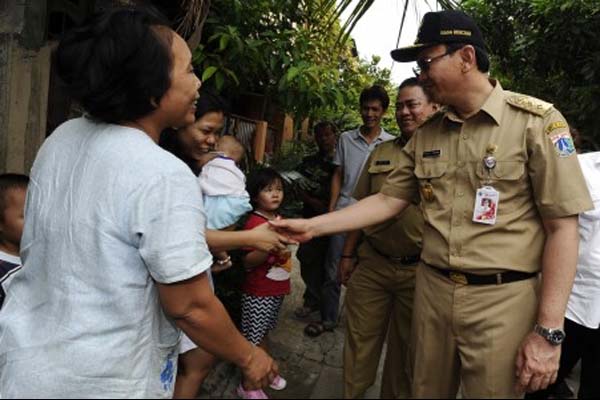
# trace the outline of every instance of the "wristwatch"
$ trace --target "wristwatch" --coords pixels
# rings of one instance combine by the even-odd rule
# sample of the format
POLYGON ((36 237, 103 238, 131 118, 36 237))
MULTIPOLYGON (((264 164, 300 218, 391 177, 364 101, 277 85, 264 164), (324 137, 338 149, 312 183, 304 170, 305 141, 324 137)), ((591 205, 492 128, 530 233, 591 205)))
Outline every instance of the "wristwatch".
POLYGON ((557 346, 561 344, 564 340, 566 336, 565 332, 561 328, 554 329, 546 328, 538 324, 536 324, 534 328, 534 332, 538 334, 547 340, 551 345, 557 346))

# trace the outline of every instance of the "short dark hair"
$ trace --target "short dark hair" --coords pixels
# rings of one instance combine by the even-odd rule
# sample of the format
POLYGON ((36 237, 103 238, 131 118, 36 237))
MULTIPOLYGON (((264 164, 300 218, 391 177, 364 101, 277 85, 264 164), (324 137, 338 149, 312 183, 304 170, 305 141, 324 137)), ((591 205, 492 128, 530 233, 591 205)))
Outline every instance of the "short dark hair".
POLYGON ((277 171, 272 168, 268 167, 263 167, 255 170, 249 175, 247 185, 247 190, 250 197, 251 205, 256 209, 256 199, 262 190, 278 180, 284 185, 284 179, 277 171))
POLYGON ((118 123, 135 120, 151 113, 169 88, 171 83, 170 75, 173 62, 171 52, 171 46, 174 33, 158 13, 152 9, 118 8, 105 12, 96 14, 84 24, 66 33, 62 39, 54 55, 54 61, 59 78, 72 98, 79 103, 91 118, 108 123, 118 123))
MULTIPOLYGON (((200 96, 196 102, 195 121, 212 112, 222 113, 227 116, 229 108, 227 102, 220 96, 210 91, 200 90, 200 96)), ((188 159, 179 137, 177 129, 171 128, 166 128, 161 134, 159 140, 159 146, 175 155, 187 164, 191 168, 194 173, 198 173, 193 166, 193 161, 188 159)))
POLYGON ((225 99, 221 96, 209 90, 200 90, 200 96, 196 103, 196 107, 195 116, 196 120, 200 119, 205 115, 209 113, 214 112, 222 113, 226 115, 229 113, 229 105, 225 99))
MULTIPOLYGON (((485 49, 481 48, 481 47, 470 44, 474 47, 476 56, 476 60, 477 66, 479 71, 485 73, 489 72, 490 66, 490 61, 489 56, 485 49)), ((447 45, 447 51, 451 53, 457 51, 463 47, 467 45, 467 43, 452 43, 447 45)))
POLYGON ((406 79, 399 85, 398 90, 399 91, 405 88, 410 87, 420 87, 422 90, 428 101, 432 101, 430 95, 421 82, 415 77, 411 77, 406 79))
POLYGON ((313 129, 315 138, 316 137, 321 135, 324 133, 325 129, 329 128, 331 129, 333 133, 337 133, 337 128, 335 124, 333 122, 329 121, 321 121, 315 125, 313 129))
POLYGON ((0 221, 3 221, 4 216, 4 212, 6 208, 6 195, 9 190, 13 190, 17 189, 26 191, 29 183, 29 177, 23 174, 9 173, 5 174, 0 174, 0 221))
POLYGON ((384 110, 386 110, 389 106, 390 100, 387 92, 385 88, 379 85, 373 85, 372 87, 366 88, 361 92, 360 97, 359 103, 361 107, 367 102, 372 101, 379 100, 381 103, 384 110))

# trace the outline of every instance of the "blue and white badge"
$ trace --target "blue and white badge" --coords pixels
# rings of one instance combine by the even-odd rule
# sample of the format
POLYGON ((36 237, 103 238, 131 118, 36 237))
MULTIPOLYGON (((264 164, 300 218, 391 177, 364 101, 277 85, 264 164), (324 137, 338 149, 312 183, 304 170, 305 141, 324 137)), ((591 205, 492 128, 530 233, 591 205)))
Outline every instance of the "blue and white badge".
POLYGON ((563 132, 550 137, 551 140, 559 157, 568 157, 576 153, 576 151, 573 140, 571 136, 568 132, 563 132))

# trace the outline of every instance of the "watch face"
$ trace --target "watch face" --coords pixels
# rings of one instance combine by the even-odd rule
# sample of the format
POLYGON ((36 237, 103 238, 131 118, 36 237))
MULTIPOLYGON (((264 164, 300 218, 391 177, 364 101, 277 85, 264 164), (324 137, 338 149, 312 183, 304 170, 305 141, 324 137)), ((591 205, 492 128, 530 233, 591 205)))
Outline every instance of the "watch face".
POLYGON ((562 331, 557 329, 552 331, 549 336, 549 341, 554 344, 561 344, 565 338, 565 333, 562 331))

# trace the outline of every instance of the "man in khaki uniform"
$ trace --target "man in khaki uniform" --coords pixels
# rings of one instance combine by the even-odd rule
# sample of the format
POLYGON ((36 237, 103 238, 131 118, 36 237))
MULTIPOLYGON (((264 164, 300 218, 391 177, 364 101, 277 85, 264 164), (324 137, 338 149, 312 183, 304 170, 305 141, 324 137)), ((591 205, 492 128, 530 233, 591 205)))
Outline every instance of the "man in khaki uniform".
POLYGON ((419 78, 437 102, 447 105, 448 109, 429 119, 403 150, 398 168, 390 175, 381 192, 341 211, 306 220, 289 220, 272 224, 299 240, 334 232, 352 230, 383 221, 403 210, 419 192, 425 221, 421 267, 417 271, 411 347, 413 362, 413 396, 418 397, 454 397, 461 383, 464 397, 514 397, 546 387, 555 380, 561 351, 563 318, 576 267, 578 244, 578 214, 593 207, 564 118, 552 105, 530 97, 505 91, 499 83, 487 77, 489 64, 480 31, 470 17, 458 10, 426 13, 414 47, 393 51, 392 56, 399 61, 417 60, 419 78), (538 283, 537 274, 541 271, 544 279, 538 283))
MULTIPOLYGON (((339 268, 341 282, 349 287, 346 293, 346 333, 344 349, 344 397, 349 398, 360 398, 374 382, 384 341, 387 334, 387 347, 380 398, 410 398, 410 379, 408 375, 408 356, 416 267, 419 261, 422 245, 423 218, 418 206, 411 205, 398 216, 384 223, 359 231, 350 232, 347 236, 339 268), (358 260, 355 254, 358 246, 358 260)), ((354 191, 354 198, 358 200, 379 192, 389 174, 397 167, 402 149, 420 125, 438 109, 437 104, 433 103, 415 78, 409 78, 400 85, 396 103, 396 119, 402 134, 395 140, 380 144, 371 154, 366 162, 354 191)))

